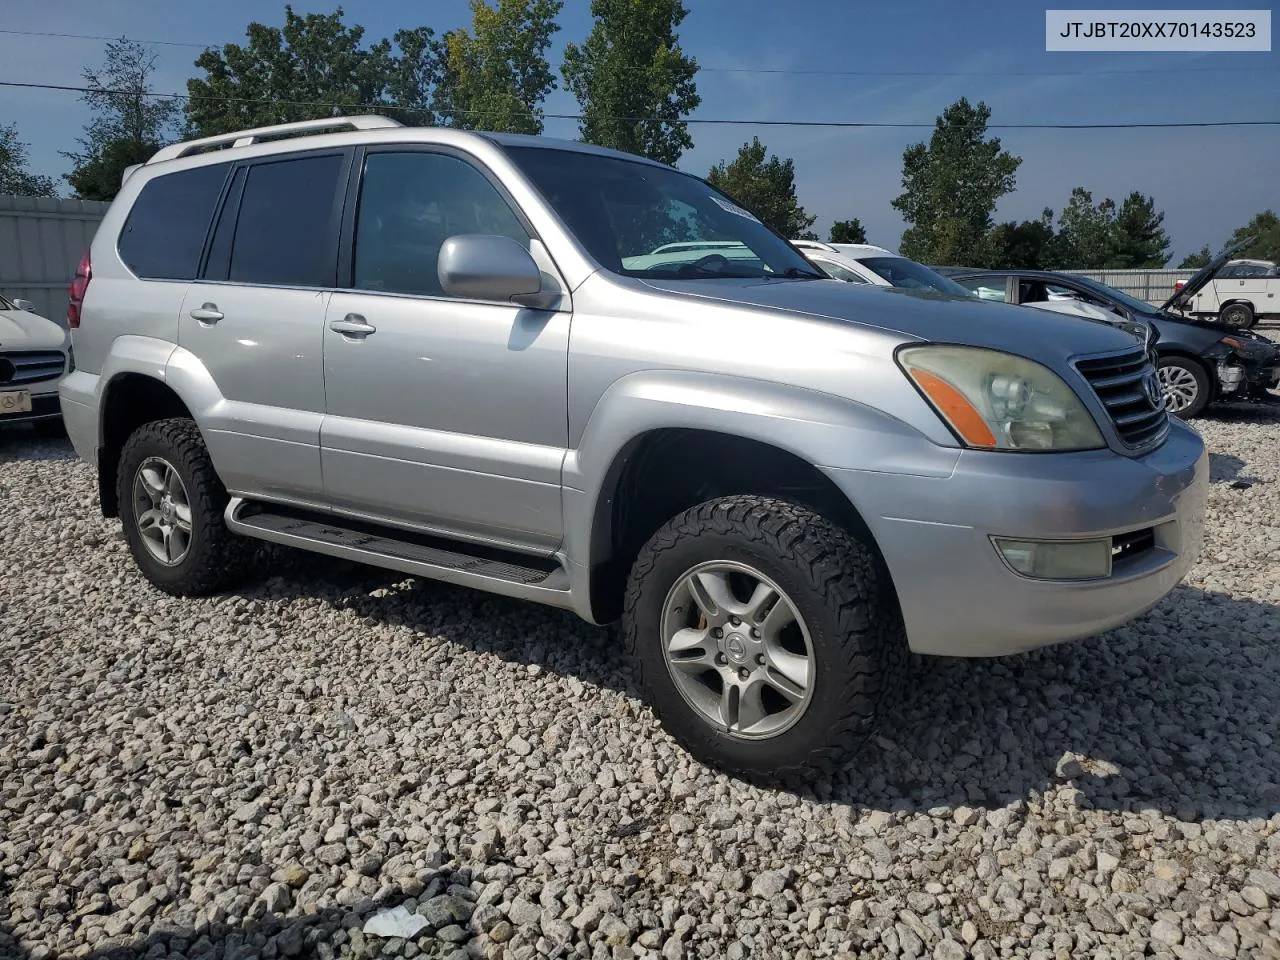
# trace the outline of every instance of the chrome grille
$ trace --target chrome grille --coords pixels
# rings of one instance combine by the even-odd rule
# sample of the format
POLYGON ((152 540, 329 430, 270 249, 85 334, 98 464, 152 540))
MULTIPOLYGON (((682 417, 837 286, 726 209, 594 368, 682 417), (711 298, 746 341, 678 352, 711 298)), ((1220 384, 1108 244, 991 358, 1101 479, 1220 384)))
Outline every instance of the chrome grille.
POLYGON ((8 351, 0 353, 0 387, 23 385, 62 377, 65 367, 65 355, 57 351, 8 351))
POLYGON ((1155 369, 1148 356, 1142 349, 1111 356, 1078 361, 1076 365, 1108 412, 1120 438, 1128 447, 1139 448, 1151 446, 1163 439, 1168 430, 1168 416, 1164 408, 1162 395, 1158 406, 1153 405, 1147 394, 1146 382, 1155 376, 1155 369))

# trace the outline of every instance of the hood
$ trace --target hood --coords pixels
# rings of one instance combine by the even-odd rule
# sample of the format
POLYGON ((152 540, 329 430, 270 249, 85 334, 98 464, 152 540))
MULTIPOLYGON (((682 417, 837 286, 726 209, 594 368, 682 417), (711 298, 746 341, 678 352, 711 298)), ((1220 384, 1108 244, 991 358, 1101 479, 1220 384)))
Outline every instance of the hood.
POLYGON ((1195 272, 1182 287, 1161 305, 1160 309, 1166 311, 1186 303, 1201 289, 1208 284, 1235 253, 1252 242, 1252 238, 1244 238, 1233 244, 1229 244, 1204 266, 1195 272))
POLYGON ((19 310, 0 310, 0 351, 67 349, 68 332, 55 323, 35 314, 19 310))
POLYGON ((728 279, 720 280, 643 280, 645 286, 680 296, 788 312, 834 321, 853 323, 901 334, 904 338, 990 348, 1062 366, 1075 356, 1124 350, 1134 347, 1134 337, 1109 323, 1047 311, 1031 325, 1025 307, 929 291, 820 280, 728 279))

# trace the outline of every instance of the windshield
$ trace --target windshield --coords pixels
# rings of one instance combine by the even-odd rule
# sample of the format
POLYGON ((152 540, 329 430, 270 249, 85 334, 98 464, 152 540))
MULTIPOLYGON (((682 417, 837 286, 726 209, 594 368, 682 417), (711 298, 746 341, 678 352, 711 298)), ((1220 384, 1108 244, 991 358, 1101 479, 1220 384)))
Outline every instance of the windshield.
POLYGON ((703 181, 670 168, 578 151, 539 147, 507 147, 507 152, 596 261, 612 272, 635 277, 670 279, 760 278, 821 279, 825 276, 784 240, 753 216, 703 181))
POLYGON ((1072 277, 1077 284, 1123 305, 1129 309, 1137 313, 1154 316, 1159 314, 1159 310, 1153 306, 1112 287, 1087 277, 1072 277))
POLYGON ((859 261, 893 286, 911 289, 924 289, 971 298, 975 296, 974 292, 924 265, 903 257, 893 256, 860 258, 859 261))

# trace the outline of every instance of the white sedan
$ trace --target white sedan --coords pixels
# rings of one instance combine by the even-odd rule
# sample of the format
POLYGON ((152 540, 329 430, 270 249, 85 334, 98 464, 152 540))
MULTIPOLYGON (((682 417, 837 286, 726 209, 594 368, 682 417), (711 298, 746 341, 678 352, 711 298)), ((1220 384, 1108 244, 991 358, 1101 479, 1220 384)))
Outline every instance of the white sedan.
POLYGON ((24 300, 8 300, 0 295, 0 426, 16 423, 30 423, 40 432, 55 436, 63 430, 57 384, 72 363, 69 333, 57 324, 31 311, 32 304, 24 300))

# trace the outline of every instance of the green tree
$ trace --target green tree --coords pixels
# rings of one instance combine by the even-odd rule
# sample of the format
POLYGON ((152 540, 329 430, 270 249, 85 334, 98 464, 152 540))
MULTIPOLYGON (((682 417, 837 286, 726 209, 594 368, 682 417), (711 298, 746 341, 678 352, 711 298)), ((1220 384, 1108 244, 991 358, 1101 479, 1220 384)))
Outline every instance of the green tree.
POLYGON ((712 167, 707 179, 710 184, 730 196, 778 233, 787 238, 799 238, 812 225, 817 217, 808 215, 797 199, 794 178, 794 164, 792 159, 783 160, 768 154, 765 145, 756 137, 744 144, 733 161, 712 167))
POLYGON ((429 104, 440 73, 441 48, 431 29, 423 27, 398 31, 392 40, 383 39, 365 47, 363 26, 344 24, 341 6, 331 14, 298 14, 287 4, 283 28, 251 22, 246 29, 247 43, 206 49, 194 63, 205 75, 188 80, 187 124, 189 136, 208 136, 253 127, 359 113, 384 113, 403 121, 427 125, 435 122, 429 104))
POLYGON ((1166 265, 1170 257, 1170 240, 1163 227, 1164 213, 1155 210, 1154 199, 1135 191, 1127 196, 1118 209, 1112 228, 1112 249, 1108 267, 1121 269, 1134 268, 1160 268, 1166 265))
POLYGON ((999 224, 992 228, 983 245, 978 264, 993 269, 1046 269, 1055 265, 1056 237, 1053 226, 1053 210, 1046 208, 1039 219, 1016 222, 1011 221, 999 224))
POLYGON ((859 219, 855 217, 849 220, 835 221, 830 228, 827 242, 834 243, 865 244, 868 239, 863 225, 859 219))
POLYGON ((1108 197, 1095 205, 1091 191, 1081 187, 1075 187, 1059 218, 1057 259, 1062 267, 1076 269, 1100 269, 1109 266, 1112 250, 1113 223, 1115 216, 1115 202, 1108 197))
POLYGON ((1014 189, 1015 175, 1022 159, 1002 150, 999 138, 985 136, 991 112, 984 102, 973 106, 963 97, 939 115, 929 142, 910 145, 903 154, 902 192, 892 203, 909 225, 899 245, 902 255, 926 262, 949 264, 965 262, 979 249, 991 226, 993 212, 999 199, 1014 189))
POLYGON ((575 95, 582 109, 581 136, 587 142, 644 156, 673 165, 693 142, 684 118, 701 103, 694 80, 698 64, 680 48, 675 31, 688 13, 681 0, 592 0, 593 27, 584 45, 567 44, 562 69, 567 88, 575 95))
POLYGON ((1274 211, 1268 209, 1256 215, 1244 226, 1234 231, 1228 243, 1233 243, 1246 238, 1252 238, 1250 244, 1233 254, 1237 258, 1261 259, 1280 263, 1280 219, 1274 211))
POLYGON ((1208 264, 1212 258, 1210 247, 1206 244, 1198 251, 1187 255, 1178 265, 1178 269, 1198 269, 1208 264))
POLYGON ((1119 269, 1163 267, 1168 261, 1170 241, 1163 227, 1163 213, 1155 210, 1153 199, 1136 192, 1130 193, 1119 207, 1110 197, 1095 204, 1090 190, 1076 186, 1059 219, 1056 258, 1063 267, 1077 269, 1119 269))
POLYGON ((52 197, 57 195, 54 182, 50 177, 31 174, 29 167, 28 144, 20 139, 16 124, 0 125, 0 195, 35 196, 52 197))
POLYGON ((553 34, 559 29, 555 19, 562 6, 561 0, 496 0, 494 7, 483 0, 471 0, 472 31, 461 28, 448 32, 443 37, 443 62, 433 106, 444 122, 458 128, 536 134, 543 129, 543 101, 556 83, 545 53, 553 34))
POLYGON ((110 201, 120 189, 125 168, 147 161, 172 135, 180 108, 174 99, 155 96, 151 82, 156 60, 154 53, 144 44, 123 39, 106 44, 103 64, 96 68, 87 67, 81 72, 87 89, 80 99, 90 108, 92 119, 86 124, 78 152, 63 152, 75 165, 66 178, 79 198, 110 201))

